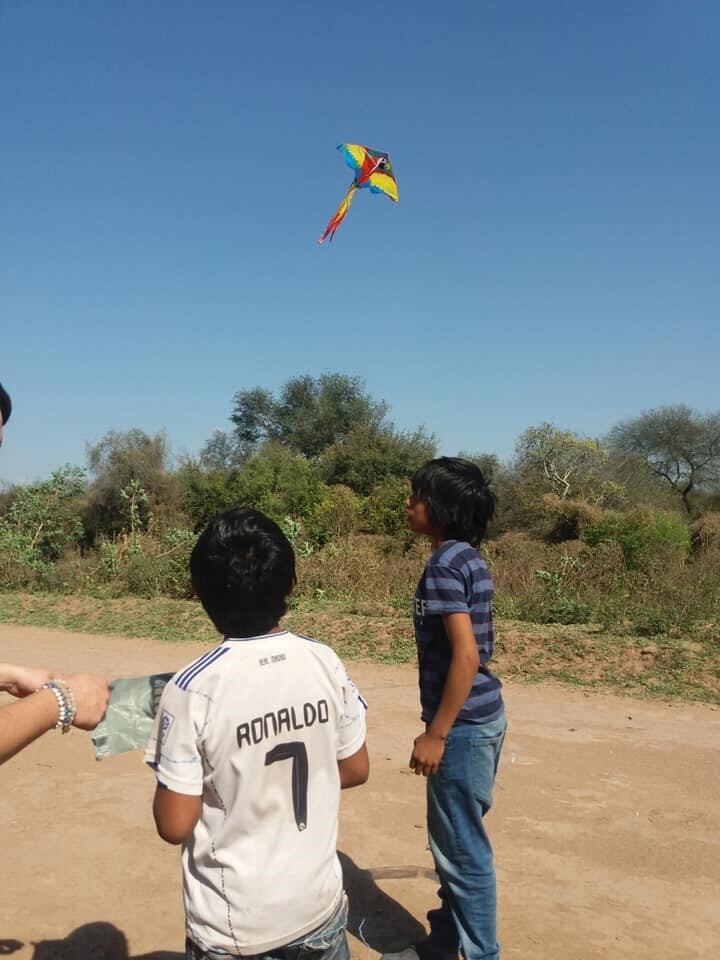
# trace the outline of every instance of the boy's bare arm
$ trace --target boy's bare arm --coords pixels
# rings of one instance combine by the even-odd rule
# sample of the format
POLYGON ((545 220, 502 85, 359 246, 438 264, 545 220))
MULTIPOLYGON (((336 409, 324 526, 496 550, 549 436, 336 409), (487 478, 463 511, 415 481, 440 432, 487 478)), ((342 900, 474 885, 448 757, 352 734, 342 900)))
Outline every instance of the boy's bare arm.
POLYGON ((153 813, 158 834, 164 841, 175 845, 183 843, 191 834, 200 816, 202 805, 202 797, 177 793, 158 783, 155 793, 153 807, 153 813))
POLYGON ((443 614, 445 628, 451 648, 451 661, 439 706, 427 731, 416 738, 409 765, 417 775, 429 776, 437 771, 445 748, 445 740, 469 694, 480 664, 480 659, 470 617, 466 612, 443 614))
POLYGON ((364 744, 356 753, 349 757, 338 761, 341 789, 344 789, 363 784, 367 781, 369 774, 369 757, 366 744, 364 744))

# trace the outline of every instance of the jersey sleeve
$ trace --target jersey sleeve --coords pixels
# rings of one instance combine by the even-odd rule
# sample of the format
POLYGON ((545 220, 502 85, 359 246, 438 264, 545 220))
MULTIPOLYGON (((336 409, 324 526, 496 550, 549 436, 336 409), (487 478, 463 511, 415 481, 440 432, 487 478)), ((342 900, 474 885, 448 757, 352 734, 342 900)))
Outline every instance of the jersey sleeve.
POLYGON ((470 610, 467 598, 465 578, 460 570, 447 566, 430 564, 426 569, 425 580, 425 609, 427 613, 437 615, 462 612, 469 614, 470 610))
POLYGON ((340 722, 339 740, 337 754, 337 759, 342 760, 351 756, 361 749, 366 740, 366 716, 367 704, 350 678, 342 662, 338 659, 338 674, 342 689, 343 707, 340 722))
POLYGON ((172 791, 182 794, 200 796, 203 791, 203 767, 199 744, 200 736, 206 722, 208 700, 200 695, 180 688, 173 680, 168 683, 163 692, 148 743, 145 750, 145 762, 155 770, 158 782, 172 791))

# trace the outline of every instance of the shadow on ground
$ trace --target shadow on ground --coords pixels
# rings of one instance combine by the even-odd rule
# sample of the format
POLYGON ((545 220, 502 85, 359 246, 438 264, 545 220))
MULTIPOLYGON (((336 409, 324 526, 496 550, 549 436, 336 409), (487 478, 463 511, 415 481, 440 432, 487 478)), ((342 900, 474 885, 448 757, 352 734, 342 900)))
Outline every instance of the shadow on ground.
POLYGON ((338 852, 343 870, 345 887, 349 900, 348 930, 374 950, 381 952, 398 950, 424 937, 426 932, 422 924, 398 902, 379 887, 376 879, 386 878, 401 881, 405 877, 409 879, 424 876, 430 880, 435 877, 432 872, 413 867, 391 867, 371 870, 361 868, 346 854, 338 852))
MULTIPOLYGON (((170 951, 158 951, 130 957, 125 934, 111 923, 99 921, 86 924, 78 928, 63 939, 32 942, 33 949, 32 960, 184 960, 184 954, 170 951)), ((0 940, 0 956, 11 955, 25 945, 16 939, 0 940)))
MULTIPOLYGON (((348 924, 348 931, 376 951, 382 952, 400 949, 424 936, 425 931, 421 923, 399 903, 378 886, 377 879, 391 879, 397 881, 424 876, 432 880, 433 872, 414 867, 390 867, 370 869, 362 869, 348 855, 339 852, 350 906, 348 924)), ((131 957, 125 934, 111 923, 99 921, 82 925, 63 939, 34 942, 32 960, 184 960, 184 954, 170 951, 158 951, 131 957)), ((8 956, 20 950, 25 944, 15 939, 0 940, 0 956, 8 956)))

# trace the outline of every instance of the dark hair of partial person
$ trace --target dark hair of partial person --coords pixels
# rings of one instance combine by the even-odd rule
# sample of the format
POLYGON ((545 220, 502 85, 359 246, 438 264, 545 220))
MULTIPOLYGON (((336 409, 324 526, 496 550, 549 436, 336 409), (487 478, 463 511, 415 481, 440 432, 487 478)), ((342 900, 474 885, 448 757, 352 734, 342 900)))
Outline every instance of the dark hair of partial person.
POLYGON ((204 609, 220 633, 227 637, 248 637, 261 635, 273 628, 287 611, 288 600, 296 581, 294 552, 290 543, 277 524, 259 511, 244 506, 218 514, 201 533, 190 557, 190 570, 193 587, 204 609))
POLYGON ((496 499, 482 470, 472 461, 454 457, 441 457, 426 462, 411 478, 411 487, 413 496, 427 505, 430 522, 441 531, 444 538, 465 541, 477 545, 485 536, 488 524, 495 514, 496 499))
POLYGON ((8 422, 12 411, 12 404, 10 396, 0 383, 0 413, 2 416, 2 423, 4 424, 8 422))

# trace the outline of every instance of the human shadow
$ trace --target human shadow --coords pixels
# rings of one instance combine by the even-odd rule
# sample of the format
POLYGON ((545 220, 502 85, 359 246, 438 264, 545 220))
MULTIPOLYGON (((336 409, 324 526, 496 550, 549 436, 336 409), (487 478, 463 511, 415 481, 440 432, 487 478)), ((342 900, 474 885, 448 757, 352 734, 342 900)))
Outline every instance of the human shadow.
MULTIPOLYGON (((372 870, 359 867, 348 855, 339 852, 349 904, 348 931, 375 950, 382 952, 399 949, 423 937, 425 933, 423 925, 407 910, 378 886, 372 870)), ((79 927, 64 938, 34 942, 32 960, 184 960, 184 954, 172 951, 158 951, 130 957, 126 935, 110 922, 96 921, 79 927)), ((411 867, 386 867, 374 871, 379 878, 401 879, 423 876, 433 879, 432 871, 411 867)), ((12 939, 0 940, 0 956, 13 954, 23 946, 22 942, 12 939)))
MULTIPOLYGON (((86 924, 78 928, 63 939, 34 942, 32 960, 185 960, 185 954, 171 951, 158 951, 130 957, 125 934, 111 923, 99 921, 86 924)), ((17 941, 0 941, 0 945, 4 943, 17 943, 17 941)))
POLYGON ((378 886, 373 871, 380 877, 398 879, 425 876, 430 880, 434 877, 433 873, 422 868, 385 868, 381 870, 362 869, 346 854, 339 851, 338 855, 343 869, 344 883, 349 902, 348 930, 371 948, 382 953, 400 949, 423 938, 426 932, 422 924, 404 907, 378 886))

